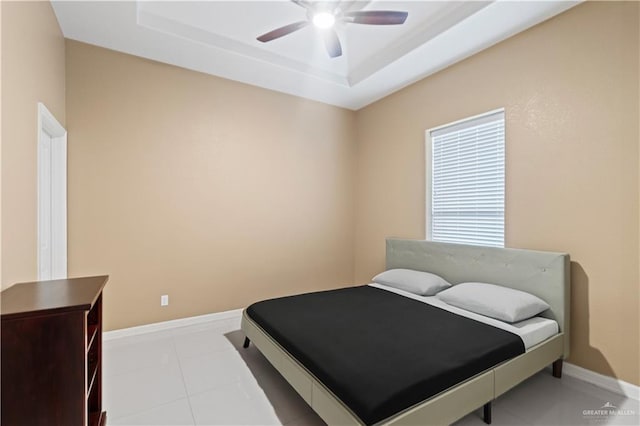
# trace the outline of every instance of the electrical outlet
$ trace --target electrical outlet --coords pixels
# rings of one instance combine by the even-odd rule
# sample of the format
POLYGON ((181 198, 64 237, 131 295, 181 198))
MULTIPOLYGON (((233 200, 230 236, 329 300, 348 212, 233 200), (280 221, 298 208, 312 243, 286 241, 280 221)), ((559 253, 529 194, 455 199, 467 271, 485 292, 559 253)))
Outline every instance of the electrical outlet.
POLYGON ((169 303, 169 296, 167 295, 162 295, 161 298, 161 306, 167 306, 169 303))

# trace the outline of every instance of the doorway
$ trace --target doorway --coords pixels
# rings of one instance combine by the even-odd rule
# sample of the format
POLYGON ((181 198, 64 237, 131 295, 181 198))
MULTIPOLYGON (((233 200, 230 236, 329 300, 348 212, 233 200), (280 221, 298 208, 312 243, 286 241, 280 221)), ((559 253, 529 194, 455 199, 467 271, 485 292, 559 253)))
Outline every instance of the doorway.
POLYGON ((67 133, 65 129, 42 103, 38 103, 38 189, 37 193, 38 223, 38 280, 48 280, 66 278, 67 274, 67 133))

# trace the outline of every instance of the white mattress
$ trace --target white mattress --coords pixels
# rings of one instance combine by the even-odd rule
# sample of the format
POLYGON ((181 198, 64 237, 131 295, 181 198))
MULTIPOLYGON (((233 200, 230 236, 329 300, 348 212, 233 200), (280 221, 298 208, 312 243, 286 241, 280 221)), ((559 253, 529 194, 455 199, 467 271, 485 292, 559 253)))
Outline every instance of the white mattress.
POLYGON ((391 287, 376 283, 371 283, 370 286, 388 291, 423 302, 459 315, 467 317, 481 322, 510 332, 520 336, 524 343, 526 350, 557 334, 559 330, 557 322, 547 318, 539 317, 535 317, 515 323, 508 323, 455 307, 446 303, 434 296, 429 297, 416 295, 412 293, 391 287))

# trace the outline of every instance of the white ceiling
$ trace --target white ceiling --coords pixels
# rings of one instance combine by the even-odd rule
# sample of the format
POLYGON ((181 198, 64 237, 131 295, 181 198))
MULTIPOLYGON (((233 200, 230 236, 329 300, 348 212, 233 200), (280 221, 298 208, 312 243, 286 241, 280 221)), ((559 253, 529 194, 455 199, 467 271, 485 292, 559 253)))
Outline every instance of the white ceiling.
POLYGON ((340 24, 336 27, 343 49, 343 56, 329 59, 316 28, 310 26, 268 43, 256 41, 257 36, 290 23, 307 19, 306 10, 287 0, 218 1, 68 1, 52 0, 53 6, 65 37, 119 51, 258 86, 351 109, 359 109, 387 95, 576 5, 580 1, 363 1, 341 0, 341 10, 399 10, 409 12, 405 25, 383 26, 340 24))

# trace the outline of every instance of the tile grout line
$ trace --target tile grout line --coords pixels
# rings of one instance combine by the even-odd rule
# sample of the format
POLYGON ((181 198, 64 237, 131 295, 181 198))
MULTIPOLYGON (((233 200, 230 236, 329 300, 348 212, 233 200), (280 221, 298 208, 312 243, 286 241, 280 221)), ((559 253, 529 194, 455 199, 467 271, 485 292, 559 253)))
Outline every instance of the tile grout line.
MULTIPOLYGON (((210 389, 203 390, 192 395, 189 392, 186 383, 186 377, 184 373, 183 361, 185 361, 178 352, 177 347, 177 341, 180 335, 178 331, 186 328, 181 327, 175 330, 171 330, 168 335, 164 337, 171 346, 176 359, 185 392, 185 397, 190 411, 193 424, 197 425, 191 399, 191 396, 198 395, 218 388, 221 386, 216 386, 210 389)), ((116 420, 132 416, 142 415, 146 413, 175 402, 182 400, 184 398, 180 397, 173 400, 139 411, 115 418, 116 420)), ((227 349, 218 351, 218 350, 190 356, 187 356, 186 359, 198 356, 228 352, 239 352, 244 350, 232 344, 234 347, 227 349)), ((290 425, 307 417, 307 414, 300 414, 289 419, 284 425, 290 425)), ((231 322, 231 319, 211 322, 214 324, 218 323, 222 324, 231 322)), ((256 372, 257 377, 269 376, 267 372, 256 372)), ((224 335, 225 330, 215 330, 224 335)), ((129 374, 127 372, 123 372, 114 376, 129 374)), ((129 336, 122 336, 123 339, 129 336)), ((238 379, 234 383, 242 380, 238 379)), ((115 338, 114 341, 120 340, 115 338)))
POLYGON ((194 425, 196 425, 195 417, 191 403, 190 396, 186 383, 180 357, 177 351, 175 339, 175 335, 171 335, 171 344, 175 353, 177 360, 179 369, 185 392, 187 402, 191 415, 192 420, 194 425))
MULTIPOLYGON (((152 411, 160 407, 173 403, 180 400, 185 398, 180 397, 180 398, 173 399, 143 410, 128 414, 119 416, 112 419, 116 421, 127 417, 136 416, 152 411)), ((194 424, 195 426, 195 420, 188 397, 188 393, 186 389, 186 383, 185 383, 180 363, 176 348, 173 339, 173 335, 165 337, 170 341, 171 346, 174 351, 175 356, 178 363, 178 366, 185 391, 185 397, 189 406, 194 424)), ((140 371, 149 370, 153 367, 149 367, 147 368, 143 368, 117 374, 111 375, 112 377, 116 377, 125 375, 140 371)))
POLYGON ((508 408, 508 404, 503 404, 500 408, 500 410, 504 411, 510 415, 520 420, 524 426, 529 426, 535 424, 522 416, 517 412, 515 412, 508 408))
MULTIPOLYGON (((170 344, 175 356, 185 392, 185 396, 170 400, 146 409, 123 415, 114 418, 113 420, 116 420, 132 416, 135 416, 143 414, 163 406, 173 403, 182 399, 186 399, 194 426, 196 424, 195 415, 192 406, 190 397, 194 396, 189 394, 183 369, 181 357, 177 350, 176 334, 178 330, 183 330, 188 327, 197 326, 201 324, 194 324, 185 327, 181 327, 171 330, 163 330, 170 333, 162 339, 167 339, 170 344)), ((147 370, 147 368, 143 368, 111 375, 109 376, 116 377, 125 375, 142 370, 147 370)), ((210 322, 214 324, 227 322, 231 319, 221 319, 212 321, 210 322)), ((226 350, 208 352, 205 354, 214 353, 220 353, 234 350, 234 348, 224 349, 226 350)), ((109 340, 114 341, 131 337, 132 336, 119 336, 109 340)), ((198 355, 187 356, 187 358, 196 357, 204 354, 196 354, 198 355)), ((199 392, 193 395, 210 391, 212 389, 209 389, 199 392)))
MULTIPOLYGON (((141 415, 155 410, 159 408, 176 402, 186 398, 176 398, 178 399, 171 400, 158 405, 155 405, 152 407, 133 413, 122 416, 119 416, 111 420, 116 421, 118 421, 117 420, 129 417, 141 415)), ((115 425, 113 426, 117 426, 119 425, 115 425)))

